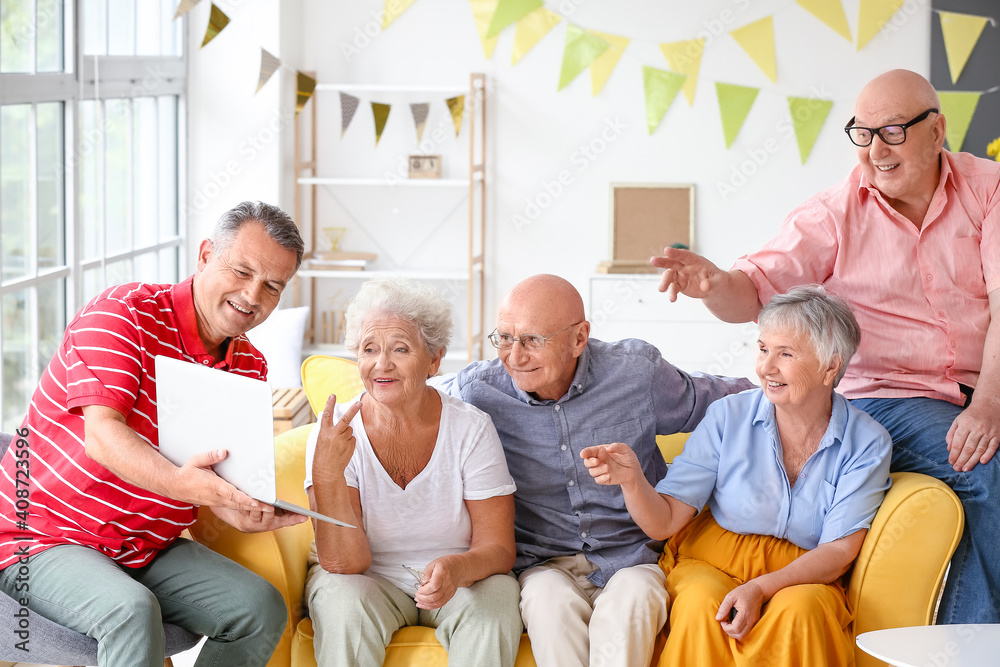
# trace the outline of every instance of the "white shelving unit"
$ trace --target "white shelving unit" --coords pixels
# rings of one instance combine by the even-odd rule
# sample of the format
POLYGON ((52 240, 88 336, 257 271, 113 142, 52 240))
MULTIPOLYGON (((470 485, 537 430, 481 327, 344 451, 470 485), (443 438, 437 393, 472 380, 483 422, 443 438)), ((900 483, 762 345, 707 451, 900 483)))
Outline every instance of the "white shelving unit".
POLYGON ((441 281, 464 283, 467 294, 465 341, 455 341, 444 359, 463 363, 483 358, 485 349, 484 313, 486 176, 486 83, 484 74, 472 73, 467 86, 368 85, 362 84, 317 84, 310 109, 300 113, 295 122, 295 166, 296 184, 295 219, 304 227, 308 225, 306 260, 320 257, 316 245, 319 226, 317 207, 317 187, 386 189, 399 187, 457 191, 466 188, 468 193, 467 259, 462 270, 408 269, 404 267, 388 270, 342 270, 310 267, 307 260, 297 274, 294 292, 295 304, 306 303, 311 307, 310 329, 306 332, 304 352, 350 356, 344 346, 332 341, 331 331, 316 324, 322 319, 317 297, 318 281, 339 281, 349 289, 356 289, 361 281, 383 276, 400 276, 428 282, 441 281), (319 151, 336 149, 317 146, 318 108, 325 93, 341 91, 349 93, 404 93, 466 95, 468 138, 468 167, 465 178, 419 179, 372 177, 329 176, 318 173, 319 151), (309 132, 308 156, 304 156, 303 124, 309 132))

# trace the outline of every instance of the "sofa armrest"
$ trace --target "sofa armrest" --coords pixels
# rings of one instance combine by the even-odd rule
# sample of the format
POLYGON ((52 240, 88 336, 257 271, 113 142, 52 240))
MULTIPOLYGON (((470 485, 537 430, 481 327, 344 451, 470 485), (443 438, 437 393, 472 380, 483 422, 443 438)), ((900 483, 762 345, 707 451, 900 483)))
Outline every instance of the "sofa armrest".
MULTIPOLYGON (((291 638, 295 627, 304 614, 303 595, 309 549, 314 537, 311 521, 265 533, 242 533, 219 519, 208 508, 202 507, 196 524, 189 528, 196 541, 231 559, 268 580, 283 596, 289 611, 289 621, 285 635, 281 641, 270 664, 289 664, 291 638)), ((293 429, 275 437, 275 459, 278 497, 289 502, 308 507, 307 497, 303 489, 305 443, 312 424, 293 429)))
POLYGON ((931 622, 941 585, 951 557, 963 532, 964 516, 960 501, 949 487, 937 479, 917 473, 892 473, 892 485, 875 517, 853 569, 848 589, 849 601, 855 611, 854 635, 883 628, 925 625, 931 622))

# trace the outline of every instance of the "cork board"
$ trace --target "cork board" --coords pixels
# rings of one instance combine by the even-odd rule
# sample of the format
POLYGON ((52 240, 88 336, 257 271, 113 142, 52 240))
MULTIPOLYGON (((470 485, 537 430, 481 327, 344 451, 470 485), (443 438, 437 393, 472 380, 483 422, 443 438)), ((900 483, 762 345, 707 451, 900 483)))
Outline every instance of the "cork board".
POLYGON ((648 262, 650 257, 661 254, 664 247, 679 243, 694 250, 694 184, 611 184, 611 246, 612 262, 648 262))

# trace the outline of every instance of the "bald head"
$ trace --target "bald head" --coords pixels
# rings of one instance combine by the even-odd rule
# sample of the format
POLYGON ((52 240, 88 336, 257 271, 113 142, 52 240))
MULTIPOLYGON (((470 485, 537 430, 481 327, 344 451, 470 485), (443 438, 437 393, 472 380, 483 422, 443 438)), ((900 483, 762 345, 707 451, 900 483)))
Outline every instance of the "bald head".
POLYGON ((918 109, 917 114, 928 108, 940 109, 940 103, 935 89, 926 78, 912 71, 903 69, 895 69, 884 73, 871 80, 862 90, 858 98, 855 111, 858 116, 873 106, 877 108, 895 108, 902 115, 908 115, 912 109, 918 109))
POLYGON ((589 337, 589 323, 585 321, 583 302, 579 293, 569 282, 557 276, 544 274, 530 277, 517 284, 505 298, 498 316, 497 333, 502 336, 518 338, 512 346, 499 349, 499 358, 519 389, 543 400, 556 400, 568 391, 576 371, 578 359, 586 347, 589 337), (542 347, 524 347, 525 336, 543 337, 542 347))
POLYGON ((562 326, 584 320, 584 305, 579 293, 571 283, 561 277, 549 274, 540 274, 528 278, 520 282, 509 292, 500 308, 501 314, 514 310, 524 314, 531 314, 539 324, 548 324, 549 318, 554 323, 565 322, 562 326))

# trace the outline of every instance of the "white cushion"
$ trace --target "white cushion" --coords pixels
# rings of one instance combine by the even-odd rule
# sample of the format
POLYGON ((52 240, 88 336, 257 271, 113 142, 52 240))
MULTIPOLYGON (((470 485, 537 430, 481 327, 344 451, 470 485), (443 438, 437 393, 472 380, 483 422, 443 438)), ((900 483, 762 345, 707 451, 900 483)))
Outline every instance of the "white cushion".
POLYGON ((294 308, 277 309, 262 323, 247 333, 249 340, 264 356, 268 365, 268 382, 273 388, 294 387, 301 386, 300 368, 302 361, 302 351, 305 328, 310 309, 306 306, 294 308))

